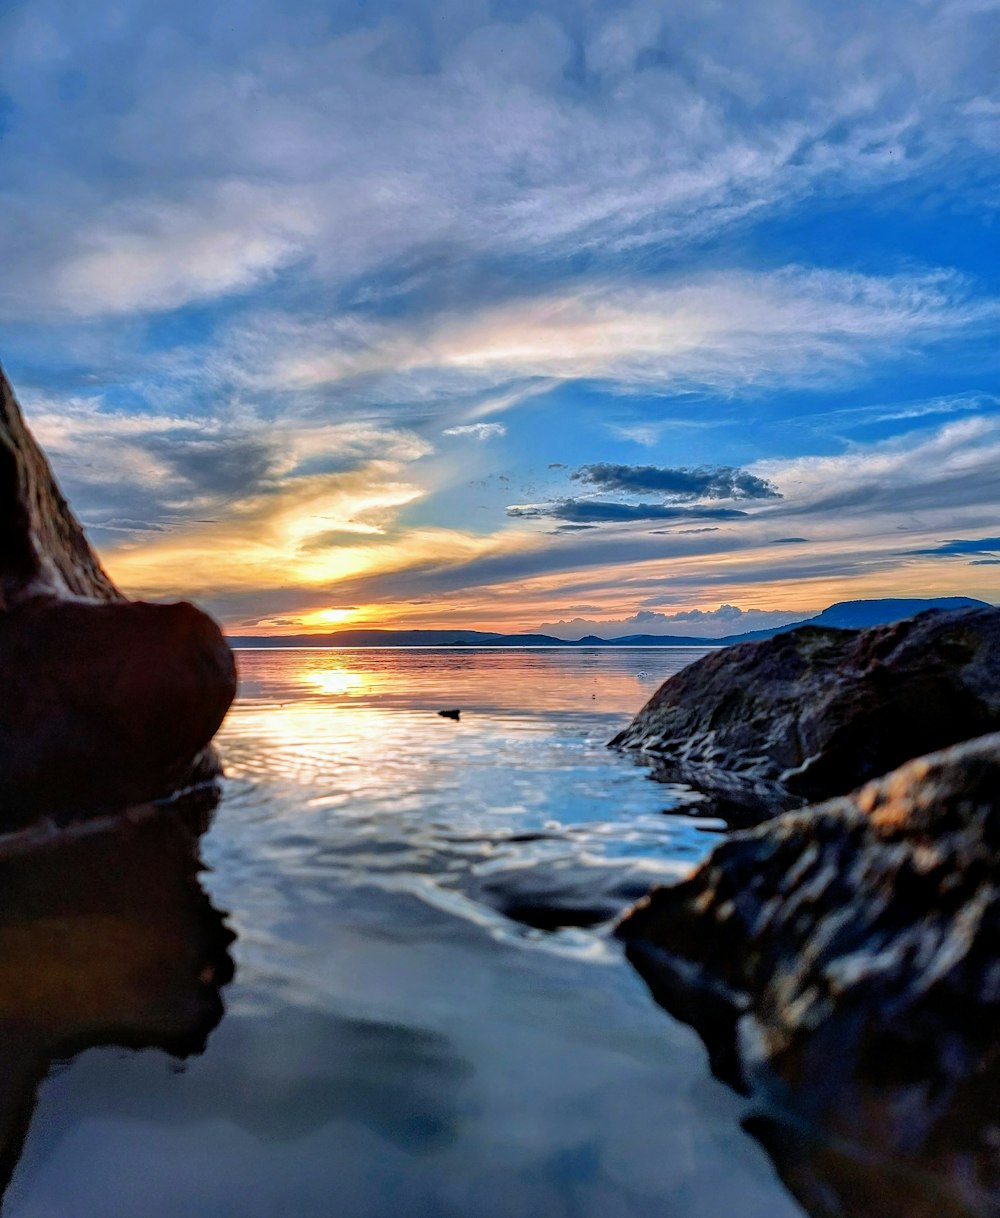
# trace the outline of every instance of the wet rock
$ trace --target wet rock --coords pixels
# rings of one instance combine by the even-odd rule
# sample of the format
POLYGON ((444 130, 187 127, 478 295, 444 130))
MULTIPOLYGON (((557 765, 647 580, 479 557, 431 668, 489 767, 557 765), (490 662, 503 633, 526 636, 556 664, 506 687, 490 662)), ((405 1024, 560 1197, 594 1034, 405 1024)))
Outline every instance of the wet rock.
POLYGON ((770 1150, 787 1183, 813 1214, 865 1216, 1000 1215, 1000 856, 1000 734, 993 734, 911 762, 852 795, 783 816, 724 841, 688 881, 654 891, 623 919, 616 932, 658 1001, 702 1035, 717 1074, 760 1101, 755 1132, 770 1150))
POLYGON ((232 654, 213 620, 186 603, 158 605, 128 602, 104 572, 54 480, 44 456, 26 428, 9 383, 0 370, 0 733, 0 832, 47 815, 73 818, 166 795, 219 772, 210 742, 235 694, 235 671, 232 654))
POLYGON ((943 612, 931 611, 905 621, 858 631, 806 627, 765 641, 735 646, 711 653, 669 679, 611 745, 641 751, 663 779, 686 782, 750 812, 755 819, 848 791, 914 757, 1000 728, 1000 608, 980 608, 943 612))

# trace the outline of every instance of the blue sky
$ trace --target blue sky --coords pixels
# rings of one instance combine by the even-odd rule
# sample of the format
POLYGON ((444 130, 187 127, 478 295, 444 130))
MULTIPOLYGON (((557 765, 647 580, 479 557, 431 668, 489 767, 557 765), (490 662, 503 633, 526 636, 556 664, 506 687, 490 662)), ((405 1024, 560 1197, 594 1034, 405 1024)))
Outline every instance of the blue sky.
POLYGON ((0 158, 0 356, 75 508, 113 575, 133 595, 196 597, 241 633, 364 624, 654 631, 720 633, 786 620, 852 596, 967 594, 1000 601, 1000 431, 997 47, 1000 6, 993 0, 915 0, 874 4, 784 0, 703 3, 265 2, 157 5, 131 0, 88 8, 62 0, 33 0, 0 9, 0 158))

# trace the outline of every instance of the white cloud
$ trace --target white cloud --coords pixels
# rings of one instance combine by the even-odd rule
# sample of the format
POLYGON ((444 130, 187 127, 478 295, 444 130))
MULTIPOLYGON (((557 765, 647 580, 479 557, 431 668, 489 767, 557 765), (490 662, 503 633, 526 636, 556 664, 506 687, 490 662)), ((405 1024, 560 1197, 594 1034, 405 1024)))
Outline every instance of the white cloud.
POLYGON ((725 603, 714 610, 695 609, 666 613, 642 609, 630 616, 618 619, 590 619, 581 617, 544 623, 538 628, 542 632, 559 638, 575 640, 590 634, 602 638, 612 638, 638 634, 717 638, 785 625, 808 616, 806 611, 744 609, 725 603))
POLYGON ((447 436, 471 436, 479 440, 485 440, 490 438, 501 437, 506 434, 506 426, 500 423, 482 423, 478 423, 458 425, 444 429, 443 434, 447 436))
POLYGON ((297 259, 318 284, 341 286, 376 272, 419 283, 421 268, 433 264, 436 279, 463 278, 485 258, 607 256, 655 244, 675 248, 768 209, 809 199, 820 189, 869 190, 946 169, 946 162, 996 134, 983 109, 993 84, 982 53, 990 7, 979 0, 918 5, 749 1, 737 6, 697 5, 665 15, 659 0, 605 8, 545 0, 521 20, 489 21, 484 8, 392 5, 331 13, 312 5, 205 6, 179 0, 167 25, 150 0, 130 0, 97 20, 67 0, 8 7, 0 21, 11 113, 4 142, 5 181, 0 197, 0 259, 6 270, 0 305, 6 316, 117 313, 164 308, 247 290, 297 259))
MULTIPOLYGON (((996 303, 973 296, 962 277, 942 271, 883 277, 791 266, 768 272, 733 271, 664 280, 590 282, 457 314, 445 312, 413 322, 336 319, 330 322, 279 321, 260 363, 261 343, 245 344, 254 357, 252 376, 275 387, 337 386, 348 392, 354 385, 374 399, 402 402, 467 396, 521 381, 527 394, 571 379, 608 380, 622 393, 632 388, 668 393, 707 388, 727 393, 778 386, 827 387, 833 378, 849 382, 869 365, 961 333, 985 329, 999 314, 996 303)), ((494 398, 491 411, 524 401, 524 392, 494 398)))

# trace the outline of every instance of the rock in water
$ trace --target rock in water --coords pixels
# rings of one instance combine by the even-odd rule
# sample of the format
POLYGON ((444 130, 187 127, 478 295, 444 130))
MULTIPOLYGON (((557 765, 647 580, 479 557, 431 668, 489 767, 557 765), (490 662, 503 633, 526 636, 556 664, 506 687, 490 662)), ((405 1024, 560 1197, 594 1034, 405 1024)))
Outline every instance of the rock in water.
POLYGON ((859 631, 806 627, 763 641, 734 646, 709 654, 669 679, 611 745, 646 751, 666 779, 679 780, 764 815, 847 792, 914 757, 1000 728, 1000 608, 930 611, 904 621, 859 631))
POLYGON ((658 1002, 702 1034, 718 1074, 762 1099, 766 1109, 755 1125, 793 1191, 814 1215, 887 1216, 1000 1214, 1000 792, 1000 734, 995 734, 913 761, 852 795, 778 818, 726 840, 686 882, 655 890, 621 921, 617 932, 658 1002))
POLYGON ((164 796, 219 772, 210 742, 236 692, 233 656, 214 621, 187 603, 157 605, 128 602, 103 570, 57 486, 44 456, 28 431, 8 381, 0 369, 0 815, 0 831, 25 824, 45 814, 73 818, 164 796))

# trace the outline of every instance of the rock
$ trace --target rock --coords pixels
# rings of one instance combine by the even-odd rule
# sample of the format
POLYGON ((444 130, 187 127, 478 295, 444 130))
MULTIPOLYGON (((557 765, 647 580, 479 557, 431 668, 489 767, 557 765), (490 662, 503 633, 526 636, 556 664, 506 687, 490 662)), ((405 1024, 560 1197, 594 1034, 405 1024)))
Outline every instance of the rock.
POLYGON ((1000 857, 1000 734, 993 734, 911 762, 852 795, 783 816, 727 839, 687 881, 655 890, 624 917, 616 931, 659 1003, 702 1035, 717 1074, 756 1097, 763 1109, 756 1128, 794 1192, 814 1215, 891 1216, 1000 1214, 1000 857))
POLYGON ((641 751, 656 764, 658 777, 688 783, 758 818, 846 792, 918 755, 1000 728, 1000 608, 976 608, 945 612, 930 611, 904 621, 859 631, 807 627, 764 641, 730 647, 708 655, 671 677, 611 745, 641 751))
POLYGON ((128 602, 105 574, 60 492, 43 455, 27 429, 9 384, 0 370, 0 668, 4 692, 0 704, 0 832, 48 815, 71 819, 166 795, 218 773, 218 763, 209 744, 236 692, 233 656, 214 621, 187 603, 159 605, 128 602))

